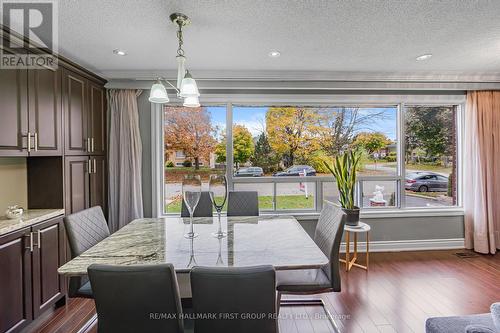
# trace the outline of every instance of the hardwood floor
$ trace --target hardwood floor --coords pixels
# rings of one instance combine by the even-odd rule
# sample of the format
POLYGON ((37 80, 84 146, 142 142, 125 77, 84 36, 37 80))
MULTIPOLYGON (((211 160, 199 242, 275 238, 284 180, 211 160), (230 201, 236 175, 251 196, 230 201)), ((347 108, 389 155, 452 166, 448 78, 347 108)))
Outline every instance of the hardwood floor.
MULTIPOLYGON (((325 301, 327 308, 333 316, 341 332, 424 332, 424 324, 427 317, 437 316, 460 315, 489 312, 489 306, 496 301, 500 301, 500 255, 474 255, 469 258, 461 258, 454 254, 463 251, 431 251, 388 253, 374 253, 370 255, 370 268, 368 272, 355 268, 348 272, 342 272, 342 292, 326 294, 320 297, 325 301)), ((95 309, 92 300, 72 299, 67 305, 54 311, 35 332, 44 333, 66 333, 77 332, 94 313, 95 309)), ((281 310, 286 319, 280 320, 280 333, 313 332, 329 332, 330 328, 323 311, 320 307, 294 307, 284 306, 281 310)), ((95 325, 86 332, 97 333, 95 325)))

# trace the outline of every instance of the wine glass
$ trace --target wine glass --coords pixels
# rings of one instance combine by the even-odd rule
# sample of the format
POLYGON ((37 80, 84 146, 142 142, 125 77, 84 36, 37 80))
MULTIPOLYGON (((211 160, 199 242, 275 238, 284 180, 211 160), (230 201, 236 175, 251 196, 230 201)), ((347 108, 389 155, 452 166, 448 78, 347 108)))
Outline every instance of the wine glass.
POLYGON ((193 215, 197 205, 198 205, 201 195, 201 179, 199 175, 185 175, 182 184, 182 189, 183 199, 186 206, 189 212, 190 216, 190 231, 183 236, 186 238, 191 239, 197 237, 198 233, 194 233, 193 224, 193 215))
POLYGON ((218 218, 218 231, 212 234, 215 238, 222 238, 226 236, 226 233, 222 231, 221 222, 221 212, 225 204, 227 197, 227 181, 225 175, 210 175, 209 182, 209 192, 211 200, 217 212, 218 218))

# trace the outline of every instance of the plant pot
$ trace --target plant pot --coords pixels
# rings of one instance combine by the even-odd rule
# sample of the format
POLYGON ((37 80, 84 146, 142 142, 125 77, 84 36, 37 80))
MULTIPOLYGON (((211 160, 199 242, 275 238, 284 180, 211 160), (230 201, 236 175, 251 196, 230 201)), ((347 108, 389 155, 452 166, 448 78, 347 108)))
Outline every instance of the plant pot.
POLYGON ((355 207, 354 209, 348 209, 342 208, 342 210, 346 213, 346 217, 345 224, 351 226, 357 226, 359 221, 359 217, 360 211, 359 207, 355 207))

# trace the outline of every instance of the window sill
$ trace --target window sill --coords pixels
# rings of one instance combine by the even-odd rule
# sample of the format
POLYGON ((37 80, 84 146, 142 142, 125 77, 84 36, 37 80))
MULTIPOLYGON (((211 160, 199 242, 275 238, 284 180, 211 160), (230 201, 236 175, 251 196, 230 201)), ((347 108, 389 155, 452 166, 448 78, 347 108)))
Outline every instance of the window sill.
MULTIPOLYGON (((464 216, 464 209, 455 207, 454 208, 440 209, 422 209, 376 210, 362 211, 360 214, 360 219, 396 218, 425 217, 454 216, 464 216)), ((296 219, 300 221, 317 219, 320 215, 319 212, 303 213, 283 212, 285 213, 266 213, 261 214, 264 215, 293 215, 296 219)))

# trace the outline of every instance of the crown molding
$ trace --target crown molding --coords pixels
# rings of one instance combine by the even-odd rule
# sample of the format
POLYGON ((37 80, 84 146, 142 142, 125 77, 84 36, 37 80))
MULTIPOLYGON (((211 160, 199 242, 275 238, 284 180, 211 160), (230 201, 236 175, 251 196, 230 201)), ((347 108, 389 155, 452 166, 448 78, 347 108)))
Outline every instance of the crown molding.
MULTIPOLYGON (((193 70, 192 73, 196 80, 205 81, 219 80, 228 81, 328 81, 333 82, 338 81, 347 82, 351 81, 362 82, 439 82, 462 83, 500 83, 500 72, 479 72, 475 73, 465 72, 427 71, 429 72, 379 72, 375 71, 365 72, 331 71, 234 71, 222 70, 218 71, 208 70, 193 70)), ((178 73, 174 70, 103 70, 99 73, 109 80, 125 80, 150 81, 159 76, 171 80, 175 80, 178 73)))

